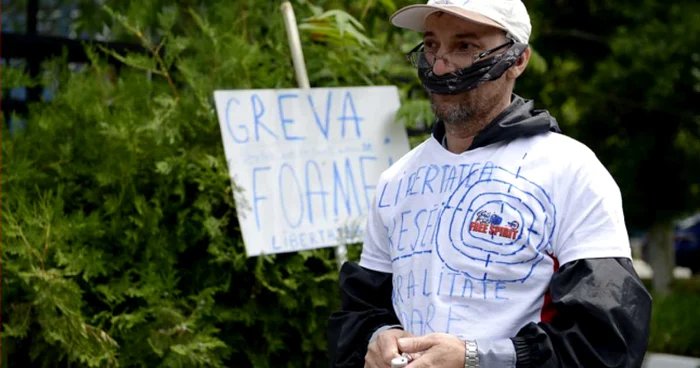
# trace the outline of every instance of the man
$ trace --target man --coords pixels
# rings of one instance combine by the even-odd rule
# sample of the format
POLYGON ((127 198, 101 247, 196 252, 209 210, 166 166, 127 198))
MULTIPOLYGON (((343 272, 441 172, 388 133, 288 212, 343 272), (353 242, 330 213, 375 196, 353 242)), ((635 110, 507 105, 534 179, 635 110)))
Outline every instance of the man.
POLYGON ((409 54, 429 95, 437 119, 432 136, 382 173, 368 220, 360 263, 345 262, 340 272, 342 308, 331 316, 329 328, 330 357, 333 367, 390 367, 392 359, 403 356, 410 358, 409 367, 641 367, 649 333, 651 298, 634 271, 618 185, 589 148, 561 133, 554 117, 513 93, 515 80, 525 71, 530 55, 528 44, 531 28, 528 14, 521 0, 430 0, 427 5, 406 6, 391 17, 394 25, 424 33, 423 42, 409 54))

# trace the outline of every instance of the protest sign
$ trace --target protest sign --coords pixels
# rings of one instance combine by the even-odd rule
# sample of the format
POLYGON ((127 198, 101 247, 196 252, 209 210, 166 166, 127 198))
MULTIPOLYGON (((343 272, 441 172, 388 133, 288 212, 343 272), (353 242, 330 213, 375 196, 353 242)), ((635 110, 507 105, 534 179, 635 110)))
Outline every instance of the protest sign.
POLYGON ((400 105, 398 91, 394 86, 292 89, 220 90, 214 94, 226 158, 234 189, 234 193, 243 238, 248 256, 289 252, 362 242, 366 215, 375 195, 376 184, 381 173, 410 149, 405 128, 394 120, 400 105))

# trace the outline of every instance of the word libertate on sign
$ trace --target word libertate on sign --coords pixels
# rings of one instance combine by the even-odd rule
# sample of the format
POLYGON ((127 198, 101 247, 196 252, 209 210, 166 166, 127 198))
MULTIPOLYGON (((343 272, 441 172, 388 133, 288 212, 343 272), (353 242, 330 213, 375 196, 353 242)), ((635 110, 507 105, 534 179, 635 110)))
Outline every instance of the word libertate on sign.
POLYGON ((366 215, 375 195, 376 185, 381 173, 410 149, 405 128, 394 120, 400 105, 398 90, 393 86, 336 88, 231 90, 216 91, 214 95, 226 157, 234 188, 234 196, 245 245, 248 256, 288 252, 362 242, 366 215))

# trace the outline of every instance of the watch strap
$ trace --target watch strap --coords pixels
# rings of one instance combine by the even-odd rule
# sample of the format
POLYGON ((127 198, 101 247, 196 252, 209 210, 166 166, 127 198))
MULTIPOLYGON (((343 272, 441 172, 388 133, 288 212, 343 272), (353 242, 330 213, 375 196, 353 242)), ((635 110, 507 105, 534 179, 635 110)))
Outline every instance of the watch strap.
POLYGON ((465 361, 464 368, 479 368, 480 366, 479 362, 478 347, 476 341, 468 340, 465 343, 465 361))

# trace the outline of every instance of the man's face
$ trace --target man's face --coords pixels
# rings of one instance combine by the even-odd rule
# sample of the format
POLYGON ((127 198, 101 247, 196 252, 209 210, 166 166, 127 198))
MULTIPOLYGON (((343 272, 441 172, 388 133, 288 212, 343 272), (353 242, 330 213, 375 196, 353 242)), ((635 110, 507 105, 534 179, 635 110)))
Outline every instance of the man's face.
MULTIPOLYGON (((424 39, 424 47, 426 52, 434 52, 439 56, 433 66, 434 74, 443 75, 456 71, 457 67, 453 64, 439 57, 451 52, 458 51, 476 54, 501 45, 506 41, 505 32, 499 29, 469 21, 444 13, 434 13, 426 19, 424 39)), ((478 88, 456 95, 448 95, 430 94, 432 108, 437 117, 449 125, 466 124, 474 118, 478 118, 488 114, 493 108, 503 100, 504 94, 511 94, 505 76, 500 79, 484 84, 478 88)))

